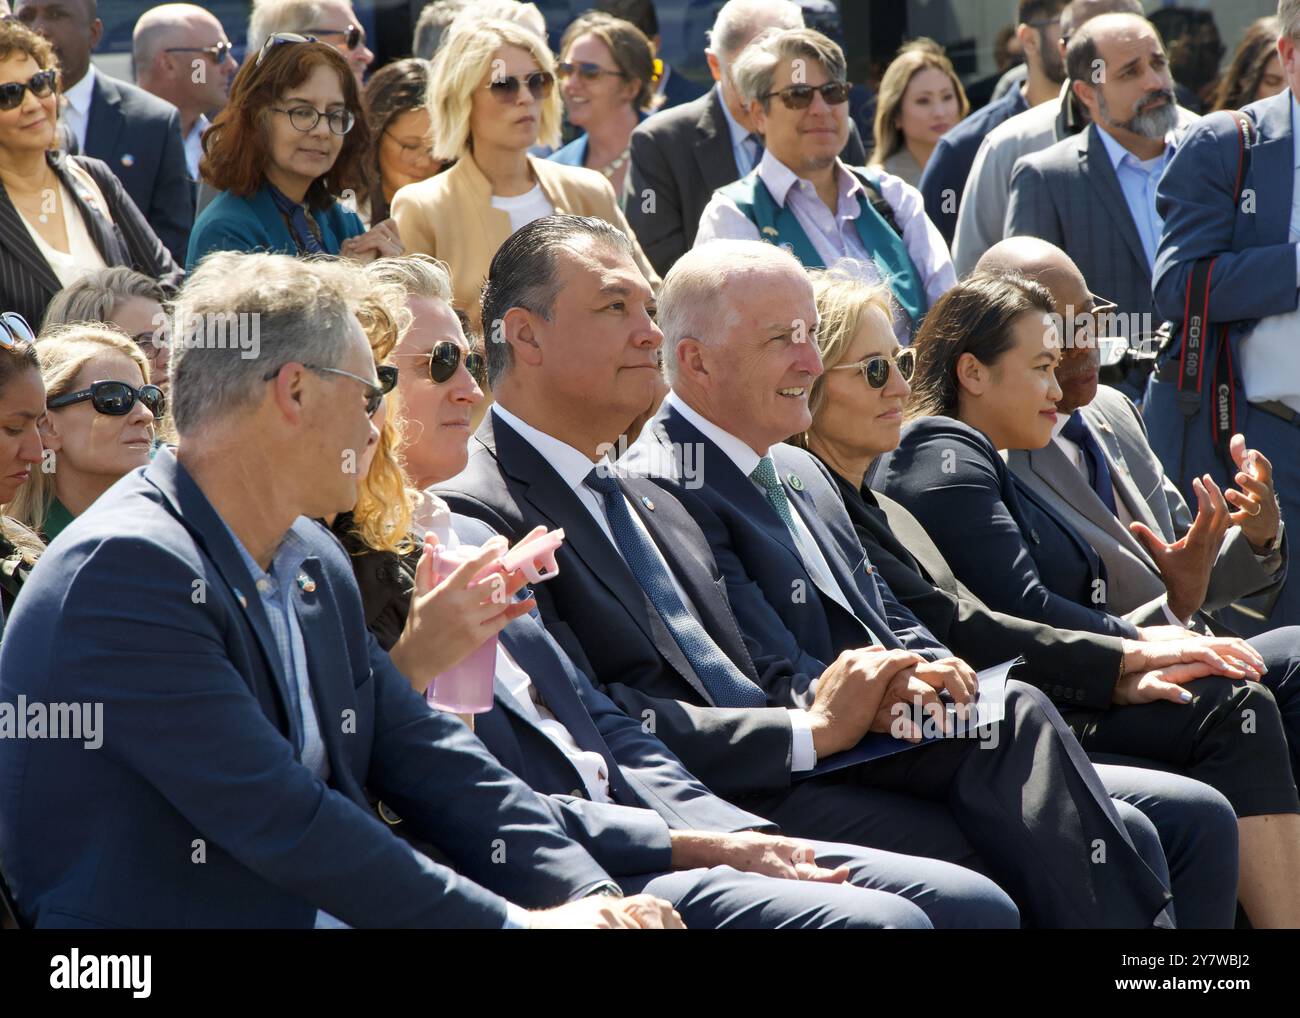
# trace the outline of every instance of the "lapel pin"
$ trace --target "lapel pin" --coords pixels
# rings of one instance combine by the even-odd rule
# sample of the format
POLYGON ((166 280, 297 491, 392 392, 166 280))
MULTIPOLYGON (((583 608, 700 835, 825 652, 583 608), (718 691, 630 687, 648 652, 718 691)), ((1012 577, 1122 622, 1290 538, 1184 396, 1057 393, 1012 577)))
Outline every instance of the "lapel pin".
POLYGON ((778 236, 778 232, 776 228, 772 226, 764 226, 761 231, 764 235, 773 236, 773 237, 778 236))
POLYGON ((647 496, 642 496, 641 501, 647 510, 653 512, 655 507, 653 501, 647 496))
POLYGON ((234 588, 234 593, 242 608, 247 609, 247 600, 244 594, 236 588, 234 588))
POLYGON ((135 158, 131 153, 126 153, 121 156, 120 162, 123 166, 129 168, 133 166, 135 162, 135 158))
POLYGON ((313 593, 316 589, 316 583, 311 577, 304 572, 299 574, 296 579, 298 585, 301 590, 307 593, 313 593))
POLYGON ((790 473, 787 478, 790 485, 795 491, 802 491, 804 488, 804 484, 797 474, 793 473, 790 473))

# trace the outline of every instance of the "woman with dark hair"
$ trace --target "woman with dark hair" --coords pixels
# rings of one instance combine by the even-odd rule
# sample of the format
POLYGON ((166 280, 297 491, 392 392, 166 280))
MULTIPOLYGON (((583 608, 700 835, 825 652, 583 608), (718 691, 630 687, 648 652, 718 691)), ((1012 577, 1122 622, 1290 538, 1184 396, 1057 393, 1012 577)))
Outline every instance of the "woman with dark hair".
MULTIPOLYGON (((1163 619, 1159 606, 1147 606, 1123 618, 1107 611, 1107 576, 1099 555, 1067 522, 1012 473, 998 453, 1006 449, 1041 449, 1053 440, 1061 391, 1054 374, 1062 355, 1051 292, 1022 276, 977 274, 954 287, 935 305, 912 344, 916 359, 907 424, 896 449, 883 455, 868 476, 871 486, 903 505, 921 524, 960 583, 993 610, 1071 630, 1142 640, 1180 639, 1192 635, 1180 626, 1139 626, 1134 622, 1163 619)), ((1194 733, 1177 724, 1144 726, 1142 756, 1159 759, 1206 781, 1228 798, 1237 813, 1240 836, 1239 899, 1255 926, 1293 926, 1300 921, 1300 891, 1293 874, 1300 861, 1300 808, 1283 719, 1293 679, 1275 667, 1258 683, 1235 683, 1236 697, 1225 700, 1224 711, 1251 711, 1253 733, 1236 748, 1239 755, 1212 766, 1194 733)), ((1096 718, 1082 710, 1067 720, 1084 732, 1090 752, 1130 754, 1134 749, 1116 731, 1096 730, 1096 718)), ((1207 677, 1184 684, 1188 704, 1200 694, 1223 695, 1222 679, 1207 677)))
POLYGON ((179 282, 182 273, 109 167, 98 159, 67 155, 58 149, 59 69, 51 43, 16 20, 0 20, 0 306, 39 323, 53 294, 84 275, 110 266, 129 266, 173 289, 179 282))
POLYGON ((229 101, 204 135, 200 173, 205 181, 220 192, 199 214, 191 234, 186 266, 193 266, 212 250, 259 251, 304 255, 317 254, 344 255, 364 261, 403 253, 395 224, 385 220, 367 231, 356 213, 348 209, 342 199, 359 191, 370 137, 354 76, 346 60, 334 48, 298 34, 280 33, 270 36, 256 58, 247 60, 233 81, 229 101))
POLYGON ((1219 80, 1212 102, 1212 110, 1237 110, 1253 102, 1279 94, 1288 85, 1277 49, 1277 41, 1281 31, 1276 16, 1265 16, 1253 22, 1243 36, 1227 69, 1219 80))
POLYGON ((372 143, 365 167, 369 190, 364 206, 358 210, 366 222, 379 222, 389 218, 392 197, 400 187, 423 180, 440 172, 446 164, 432 156, 431 124, 425 101, 430 66, 427 60, 408 58, 388 64, 371 76, 364 93, 366 116, 372 143))
MULTIPOLYGON (((0 314, 0 506, 7 506, 27 481, 33 467, 41 464, 43 448, 38 423, 45 411, 45 388, 30 326, 17 313, 0 314)), ((26 577, 43 547, 39 537, 29 529, 4 515, 0 515, 0 632, 26 577)))

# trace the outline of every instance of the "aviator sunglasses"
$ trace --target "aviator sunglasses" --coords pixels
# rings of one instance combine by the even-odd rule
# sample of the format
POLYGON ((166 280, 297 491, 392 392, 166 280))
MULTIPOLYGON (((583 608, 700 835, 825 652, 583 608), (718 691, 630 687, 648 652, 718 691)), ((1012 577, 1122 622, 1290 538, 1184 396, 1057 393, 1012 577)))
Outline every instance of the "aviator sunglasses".
POLYGON ((485 359, 483 355, 475 352, 463 353, 459 345, 451 341, 443 341, 436 344, 428 354, 406 354, 397 356, 412 357, 421 359, 428 358, 430 380, 436 384, 443 384, 450 380, 458 369, 463 355, 466 369, 479 385, 484 385, 486 380, 485 359))
POLYGON ((545 99, 551 94, 555 79, 551 72, 537 71, 521 76, 510 76, 495 78, 486 86, 500 102, 514 102, 518 96, 521 84, 526 85, 533 99, 539 101, 545 99))

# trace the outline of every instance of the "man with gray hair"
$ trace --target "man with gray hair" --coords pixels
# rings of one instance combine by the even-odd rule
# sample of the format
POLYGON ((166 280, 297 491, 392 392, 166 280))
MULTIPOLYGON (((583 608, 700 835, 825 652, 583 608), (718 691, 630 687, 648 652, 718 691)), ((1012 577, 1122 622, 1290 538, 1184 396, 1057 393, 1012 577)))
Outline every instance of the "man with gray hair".
POLYGON ((249 20, 245 60, 256 59, 267 39, 275 33, 286 32, 308 35, 336 48, 350 64, 359 89, 363 87, 366 70, 374 59, 374 53, 367 48, 365 30, 348 0, 254 0, 249 20))
POLYGON ((1088 112, 1090 125, 1080 133, 1020 159, 1012 172, 1004 235, 1037 237, 1066 251, 1094 290, 1117 304, 1116 315, 1124 324, 1120 332, 1134 342, 1153 335, 1160 324, 1151 292, 1152 270, 1163 224, 1156 207, 1156 185, 1177 148, 1181 133, 1199 117, 1177 106, 1167 54, 1153 25, 1144 18, 1119 12, 1093 18, 1072 35, 1067 48, 1066 65, 1072 93, 1088 112))
POLYGON ((191 178, 197 181, 202 149, 201 138, 211 115, 225 104, 231 80, 238 68, 232 54, 232 46, 218 20, 204 8, 189 3, 168 3, 149 9, 137 19, 132 38, 132 53, 137 83, 147 91, 172 104, 179 110, 187 164, 191 178))
MULTIPOLYGON (((490 756, 456 716, 432 711, 407 679, 427 680, 427 657, 440 635, 431 624, 390 659, 369 634, 348 555, 316 519, 350 509, 357 499, 358 463, 379 434, 372 420, 383 399, 370 346, 354 310, 370 291, 364 275, 340 263, 306 262, 280 255, 222 252, 203 261, 179 299, 172 379, 177 452, 161 449, 148 468, 131 473, 78 518, 33 570, 0 648, 0 698, 102 703, 107 722, 102 750, 89 753, 65 740, 0 740, 0 851, 21 912, 32 925, 146 927, 453 926, 475 928, 678 925, 670 909, 653 897, 628 899, 562 825, 567 822, 490 756), (257 319, 261 342, 255 357, 241 344, 207 341, 203 322, 237 312, 257 319), (366 792, 382 798, 444 863, 392 834, 374 813, 366 792)), ((413 616, 429 601, 417 587, 413 616)))
POLYGON ((892 291, 896 334, 905 346, 931 304, 957 281, 942 236, 926 214, 920 192, 903 180, 877 167, 852 169, 837 157, 849 132, 846 62, 840 46, 811 28, 767 31, 752 42, 735 62, 733 78, 766 140, 766 150, 756 167, 745 177, 716 191, 701 217, 695 247, 715 239, 762 240, 788 248, 807 269, 836 265, 869 283, 886 282, 892 291))
MULTIPOLYGON (((643 249, 661 278, 694 242, 700 218, 715 189, 737 180, 752 170, 762 157, 764 144, 759 128, 736 88, 730 68, 747 45, 764 30, 803 27, 803 17, 798 5, 787 0, 729 0, 717 13, 706 54, 716 85, 706 95, 648 118, 633 131, 625 211, 643 249)), ((856 128, 852 124, 841 155, 849 165, 863 165, 866 155, 856 128)))

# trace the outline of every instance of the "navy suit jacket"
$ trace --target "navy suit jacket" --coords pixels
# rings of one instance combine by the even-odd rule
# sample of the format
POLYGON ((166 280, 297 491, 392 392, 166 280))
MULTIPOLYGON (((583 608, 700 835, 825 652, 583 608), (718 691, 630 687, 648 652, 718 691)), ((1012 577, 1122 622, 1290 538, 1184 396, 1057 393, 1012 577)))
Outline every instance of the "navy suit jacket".
POLYGON ((853 611, 847 611, 830 594, 820 589, 800 556, 791 533, 765 495, 720 448, 667 403, 647 425, 642 438, 625 459, 630 472, 643 470, 676 493, 703 531, 723 574, 739 626, 768 653, 790 656, 800 672, 816 677, 844 650, 871 644, 867 629, 887 648, 904 646, 933 660, 950 653, 894 596, 866 556, 831 476, 817 459, 795 447, 781 443, 769 451, 793 511, 798 513, 825 557, 837 583, 853 611), (685 460, 673 453, 679 449, 695 449, 693 479, 677 469, 685 460))
POLYGON ((727 599, 727 591, 703 535, 682 506, 664 489, 645 479, 621 480, 626 496, 682 587, 701 624, 738 668, 767 691, 771 706, 763 708, 718 708, 642 590, 631 570, 574 492, 528 441, 489 411, 470 443, 468 467, 436 490, 456 511, 479 519, 516 542, 538 524, 565 529, 565 542, 557 554, 558 575, 534 589, 547 630, 625 713, 647 725, 708 788, 728 796, 790 787, 792 688, 807 688, 808 678, 795 674, 788 660, 766 657, 739 631, 727 599))
POLYGON ((171 104, 138 87, 96 71, 83 152, 107 163, 178 264, 184 263, 190 230, 194 219, 194 190, 185 157, 179 111, 171 104))
MULTIPOLYGON (((475 718, 475 732, 499 761, 538 792, 564 800, 570 809, 596 815, 607 831, 622 830, 623 850, 606 853, 598 842, 580 839, 609 873, 619 875, 671 869, 668 829, 721 831, 774 830, 772 823, 738 808, 712 794, 643 723, 628 716, 583 673, 533 613, 510 622, 500 635, 501 643, 519 667, 527 672, 544 705, 583 751, 599 753, 605 761, 613 805, 592 802, 569 758, 536 724, 498 680, 494 709, 475 718)), ((453 526, 461 541, 479 546, 496 532, 480 521, 455 514, 453 526)))
POLYGON ((1260 318, 1296 310, 1298 298, 1294 244, 1288 241, 1295 176, 1295 140, 1292 134, 1290 89, 1241 110, 1255 125, 1256 135, 1245 162, 1241 193, 1253 195, 1253 203, 1233 201, 1239 161, 1237 121, 1224 111, 1205 116, 1188 131, 1157 186, 1157 209, 1164 222, 1153 274, 1154 298, 1163 318, 1180 323, 1184 317, 1187 283, 1197 260, 1216 258, 1211 278, 1208 319, 1212 323, 1234 322, 1234 340, 1246 336, 1260 318))
POLYGON ((1106 611, 1107 573, 1099 555, 1050 505, 1016 479, 983 432, 952 418, 934 415, 906 424, 898 448, 877 460, 867 478, 869 485, 902 504, 916 517, 945 557, 957 579, 991 609, 1065 628, 1135 639, 1135 625, 1106 611))
POLYGON ((296 758, 286 679, 269 621, 231 533, 193 479, 164 448, 147 468, 129 473, 59 536, 34 569, 7 627, 0 655, 0 700, 103 704, 102 747, 91 751, 72 739, 0 740, 0 856, 26 920, 42 926, 227 927, 309 927, 319 907, 353 926, 502 927, 508 899, 526 907, 548 907, 585 895, 609 877, 562 829, 551 806, 494 760, 456 717, 430 710, 367 632, 351 566, 339 543, 316 523, 299 518, 293 530, 311 549, 294 594, 330 775, 326 785, 296 758), (416 836, 434 846, 456 869, 441 866, 389 831, 369 806, 366 789, 396 809, 416 836))

